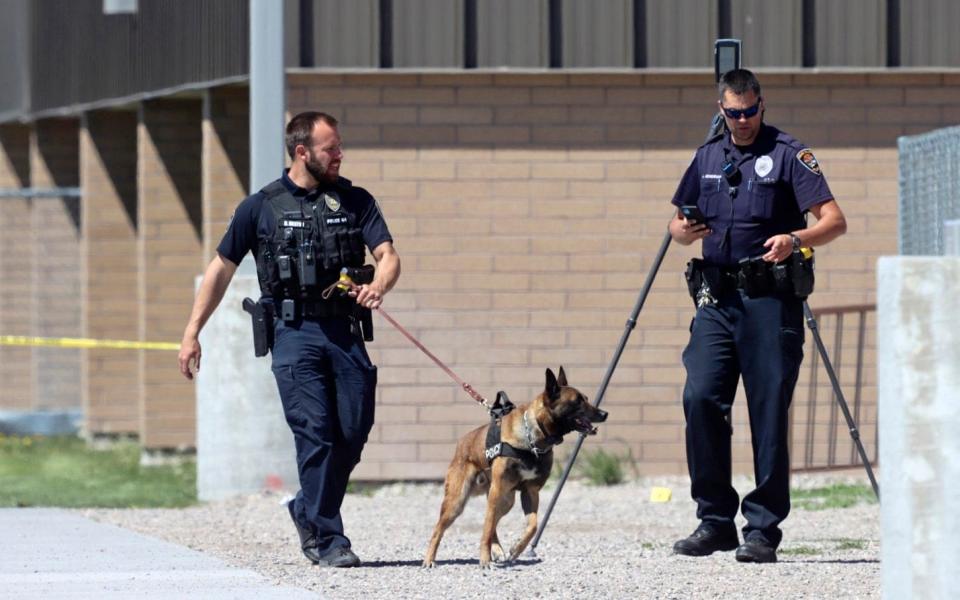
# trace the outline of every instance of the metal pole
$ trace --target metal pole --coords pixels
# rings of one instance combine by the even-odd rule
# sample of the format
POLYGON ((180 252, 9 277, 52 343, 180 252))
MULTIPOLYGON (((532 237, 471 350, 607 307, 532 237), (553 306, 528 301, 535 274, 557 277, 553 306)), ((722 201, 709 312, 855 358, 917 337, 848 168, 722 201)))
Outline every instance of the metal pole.
MULTIPOLYGON (((631 334, 636 325, 637 319, 672 239, 669 230, 664 237, 653 264, 631 314, 626 323, 625 328, 612 360, 609 365, 595 397, 595 405, 599 407, 602 401, 609 382, 623 352, 631 334)), ((549 521, 550 516, 585 439, 587 434, 581 433, 568 460, 558 485, 540 522, 539 527, 531 543, 530 552, 533 553, 549 521)))
MULTIPOLYGON (((249 33, 250 37, 249 58, 250 81, 249 86, 249 137, 250 155, 249 192, 253 193, 280 175, 285 164, 283 137, 285 113, 285 81, 283 13, 272 0, 249 0, 249 33)), ((248 258, 241 263, 238 274, 255 274, 254 261, 248 258)))
POLYGON ((878 501, 880 497, 879 488, 870 463, 860 438, 860 434, 846 402, 837 377, 827 354, 825 347, 821 338, 816 320, 808 303, 804 300, 803 307, 807 324, 813 335, 816 346, 821 357, 835 393, 835 397, 848 425, 851 437, 856 446, 878 501))
MULTIPOLYGON (((650 271, 631 314, 614 355, 602 381, 595 397, 595 405, 599 406, 602 400, 609 382, 623 352, 629 337, 636 324, 637 319, 672 239, 669 230, 665 235, 650 271)), ((529 553, 535 555, 535 549, 546 527, 558 497, 568 477, 586 436, 585 434, 580 434, 552 497, 545 512, 529 548, 529 553)), ((706 139, 709 140, 720 132, 724 126, 722 114, 717 113, 712 120, 706 139)))

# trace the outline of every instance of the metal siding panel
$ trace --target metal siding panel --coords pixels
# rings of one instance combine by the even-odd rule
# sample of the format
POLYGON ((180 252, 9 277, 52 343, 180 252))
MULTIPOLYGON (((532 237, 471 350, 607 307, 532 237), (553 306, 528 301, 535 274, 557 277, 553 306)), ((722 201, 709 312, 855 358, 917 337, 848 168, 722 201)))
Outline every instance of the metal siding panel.
POLYGON ((633 28, 632 24, 633 14, 632 0, 593 0, 586 2, 579 0, 564 0, 562 4, 563 16, 563 67, 568 68, 633 67, 633 28))
POLYGON ((283 0, 284 22, 284 64, 286 68, 295 68, 300 66, 300 55, 299 51, 300 33, 298 28, 299 18, 299 0, 283 0))
POLYGON ((463 3, 446 0, 394 0, 393 14, 394 42, 393 55, 395 68, 446 68, 463 66, 463 3))
POLYGON ((549 51, 548 0, 528 0, 520 3, 515 0, 479 0, 477 12, 478 45, 477 54, 479 67, 504 67, 529 68, 548 67, 549 51))
POLYGON ((816 4, 815 12, 816 26, 816 61, 818 66, 864 66, 878 67, 886 65, 886 0, 848 0, 841 2, 819 0, 816 4))
POLYGON ((378 66, 379 48, 379 2, 375 0, 353 0, 346 2, 339 0, 314 0, 314 53, 316 66, 341 67, 358 67, 369 68, 378 66))
POLYGON ((718 9, 716 0, 647 0, 648 67, 690 67, 713 68, 713 45, 718 29, 717 19, 718 9))
POLYGON ((17 113, 26 109, 29 101, 29 82, 30 38, 29 19, 30 9, 27 0, 1 0, 0 7, 4 18, 0 20, 0 81, 0 114, 17 113))
POLYGON ((799 67, 802 63, 802 32, 801 22, 802 0, 732 0, 731 5, 731 37, 742 39, 743 45, 742 63, 746 68, 767 67, 799 67))
POLYGON ((956 67, 960 66, 960 35, 958 35, 958 23, 960 23, 960 2, 952 0, 903 0, 904 4, 901 10, 901 50, 902 66, 909 67, 934 66, 945 66, 956 67))
POLYGON ((32 6, 32 61, 31 68, 32 112, 149 92, 190 83, 197 83, 245 74, 248 68, 248 21, 247 0, 141 0, 137 14, 104 15, 102 0, 35 0, 32 6))

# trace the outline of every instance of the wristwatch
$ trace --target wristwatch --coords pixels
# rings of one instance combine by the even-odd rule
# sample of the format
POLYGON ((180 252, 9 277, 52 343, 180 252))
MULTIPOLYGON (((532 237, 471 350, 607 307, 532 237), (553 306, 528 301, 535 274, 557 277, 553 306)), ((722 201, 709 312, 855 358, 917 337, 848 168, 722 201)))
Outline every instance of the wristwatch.
POLYGON ((798 236, 793 233, 789 233, 792 240, 792 247, 794 251, 799 250, 802 244, 801 240, 798 236))

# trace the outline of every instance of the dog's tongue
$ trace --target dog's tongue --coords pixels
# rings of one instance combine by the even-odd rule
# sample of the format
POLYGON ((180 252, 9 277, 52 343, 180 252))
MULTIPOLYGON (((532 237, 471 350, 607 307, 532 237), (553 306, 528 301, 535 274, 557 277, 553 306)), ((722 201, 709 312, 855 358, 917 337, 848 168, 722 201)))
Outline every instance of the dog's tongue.
POLYGON ((591 422, 584 418, 580 417, 576 419, 577 426, 577 430, 588 435, 595 435, 598 431, 596 427, 592 426, 591 422))

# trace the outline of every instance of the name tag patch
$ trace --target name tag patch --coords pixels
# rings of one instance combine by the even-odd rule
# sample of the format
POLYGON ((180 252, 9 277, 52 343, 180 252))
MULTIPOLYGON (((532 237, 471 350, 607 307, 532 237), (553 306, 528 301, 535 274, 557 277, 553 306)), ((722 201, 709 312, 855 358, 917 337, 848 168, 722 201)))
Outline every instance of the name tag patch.
POLYGON ((306 222, 302 220, 284 219, 281 222, 281 226, 285 228, 299 228, 301 229, 306 227, 306 222))

